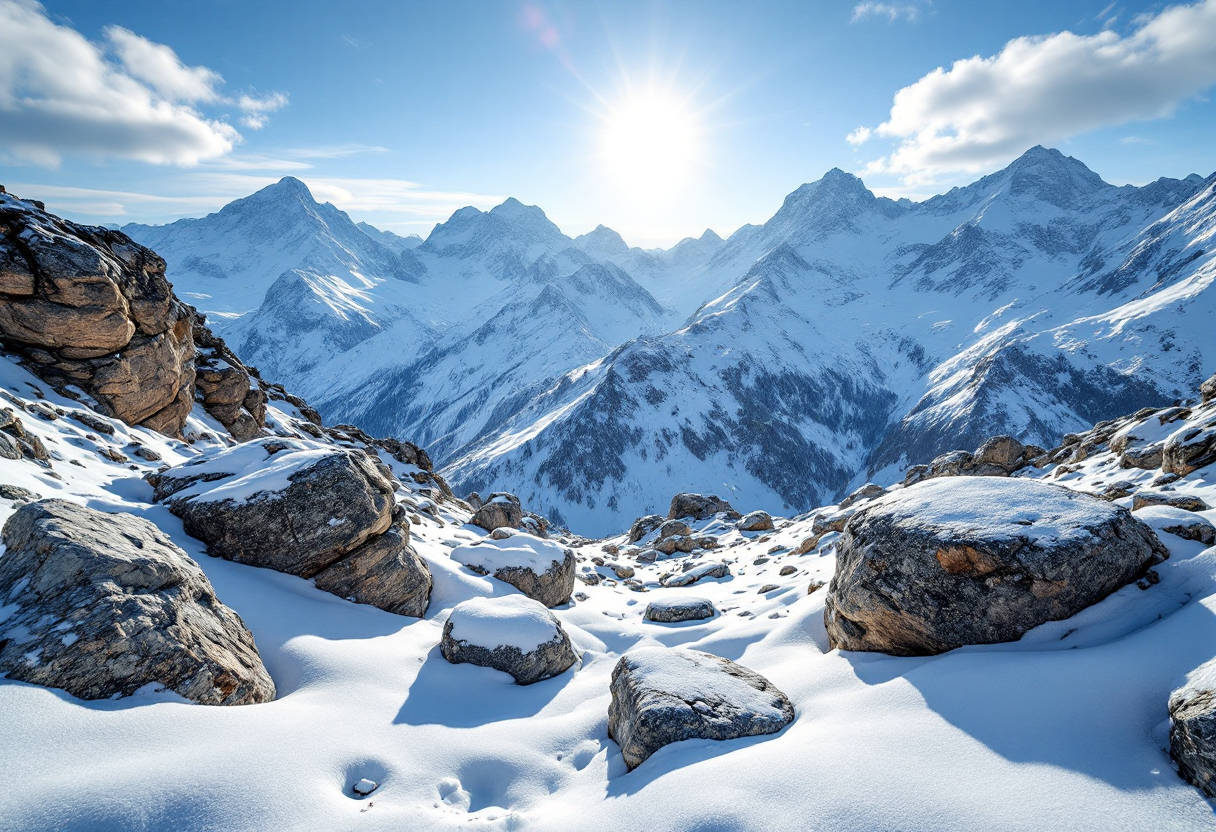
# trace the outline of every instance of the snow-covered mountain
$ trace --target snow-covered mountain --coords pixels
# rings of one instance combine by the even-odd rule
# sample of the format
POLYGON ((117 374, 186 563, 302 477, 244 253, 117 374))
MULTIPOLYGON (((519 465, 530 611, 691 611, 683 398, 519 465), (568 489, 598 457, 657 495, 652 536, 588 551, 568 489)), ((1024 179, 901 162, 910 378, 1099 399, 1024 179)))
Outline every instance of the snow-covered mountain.
POLYGON ((729 491, 736 505, 787 512, 826 502, 865 478, 892 479, 909 463, 1006 431, 1042 446, 1099 419, 1182 397, 1216 366, 1212 236, 1216 231, 1216 178, 1163 179, 1144 187, 1115 187, 1060 152, 1035 147, 1004 170, 921 203, 875 197, 858 178, 837 169, 794 191, 768 223, 742 228, 724 241, 711 232, 664 252, 633 249, 607 227, 571 240, 535 208, 510 200, 488 212, 464 207, 414 249, 386 245, 331 206, 314 204, 301 183, 288 179, 206 218, 125 231, 165 256, 179 293, 232 318, 221 329, 244 359, 307 395, 327 418, 424 442, 457 488, 511 491, 583 533, 602 533, 663 506, 676 490, 729 491))

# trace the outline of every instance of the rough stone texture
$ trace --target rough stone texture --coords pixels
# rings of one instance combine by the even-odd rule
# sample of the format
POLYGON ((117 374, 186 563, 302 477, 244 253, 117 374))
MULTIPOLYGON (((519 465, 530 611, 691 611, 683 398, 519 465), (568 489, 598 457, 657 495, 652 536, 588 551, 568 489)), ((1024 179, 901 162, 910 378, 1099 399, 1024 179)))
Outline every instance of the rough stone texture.
POLYGON ((426 563, 409 545, 409 532, 403 517, 385 532, 369 540, 317 574, 313 582, 320 589, 359 603, 369 604, 396 614, 422 618, 427 611, 433 580, 426 563))
POLYGON ((1200 385, 1201 402, 1205 404, 1210 401, 1216 399, 1216 374, 1214 374, 1200 385))
POLYGON ((630 530, 628 537, 629 543, 635 543, 663 524, 665 518, 659 515, 647 515, 636 520, 630 530))
POLYGON ((839 503, 839 508, 844 509, 849 508, 862 501, 869 500, 882 495, 886 491, 883 487, 873 483, 867 483, 854 491, 839 503))
POLYGON ((986 479, 965 481, 933 480, 871 502, 850 521, 838 546, 837 565, 825 607, 825 621, 831 645, 846 650, 880 651, 898 655, 926 655, 947 651, 962 645, 1013 641, 1038 624, 1071 616, 1133 580, 1169 555, 1151 530, 1124 509, 1094 497, 1033 480, 986 479))
POLYGON ((662 581, 663 585, 669 587, 680 587, 690 585, 704 578, 723 578, 730 575, 730 569, 726 564, 718 562, 697 563, 691 562, 685 564, 685 570, 682 574, 670 576, 662 581))
POLYGON ((1210 507, 1206 502, 1197 496, 1170 492, 1160 492, 1140 491, 1133 494, 1132 505, 1133 511, 1149 506, 1168 506, 1192 512, 1207 511, 1210 507))
POLYGON ((668 519, 681 519, 690 517, 696 520, 708 519, 716 514, 723 513, 730 519, 737 520, 742 517, 728 502, 713 495, 707 497, 703 495, 694 493, 682 493, 674 496, 669 509, 668 519))
MULTIPOLYGON (((459 637, 459 631, 454 635, 454 624, 463 609, 471 605, 495 604, 500 605, 510 604, 517 605, 525 599, 475 599, 458 604, 445 624, 440 644, 441 653, 450 663, 469 663, 509 673, 519 685, 528 685, 561 674, 573 665, 577 659, 570 640, 557 618, 534 601, 528 601, 550 620, 553 630, 553 638, 531 649, 523 650, 514 645, 492 644, 477 644, 459 637)), ((504 628, 510 628, 510 618, 504 618, 504 628)))
POLYGON ((78 698, 91 700, 131 694, 145 685, 157 683, 199 704, 234 705, 272 701, 276 690, 260 659, 252 637, 237 614, 221 603, 200 567, 149 522, 128 514, 106 514, 60 500, 46 500, 26 505, 12 515, 2 530, 7 551, 0 559, 0 600, 17 608, 5 618, 0 638, 0 669, 12 679, 64 689, 78 698))
POLYGON ((1006 435, 990 437, 973 453, 973 464, 977 466, 994 465, 1007 472, 1016 469, 1022 458, 1025 449, 1022 443, 1012 436, 1006 435))
POLYGON ((519 498, 512 494, 506 493, 495 493, 490 495, 469 521, 489 532, 501 527, 519 528, 523 518, 523 512, 519 498))
POLYGON ((1165 472, 1185 476, 1216 461, 1216 422, 1200 426, 1189 426, 1182 428, 1167 438, 1163 450, 1161 467, 1165 472))
POLYGON ((608 725, 608 736, 620 745, 627 768, 634 769, 664 745, 689 739, 727 740, 778 732, 794 719, 794 709, 788 698, 762 675, 726 659, 697 651, 677 648, 649 647, 629 651, 617 662, 612 675, 608 725))
POLYGON ((643 616, 645 620, 661 623, 675 623, 693 620, 701 620, 713 618, 716 611, 712 602, 704 598, 684 597, 684 598, 655 601, 648 604, 643 616))
POLYGON ((655 550, 667 555, 672 555, 676 553, 691 553, 697 546, 697 542, 692 538, 682 534, 677 534, 672 536, 656 540, 653 546, 655 550))
POLYGON ((246 441, 259 435, 265 420, 266 395, 254 382, 249 371, 227 346, 223 339, 213 334, 205 324, 205 317, 196 312, 192 321, 192 333, 196 348, 196 398, 210 414, 220 422, 238 441, 246 441))
POLYGON ((691 534, 691 528, 681 520, 665 520, 658 528, 658 540, 663 540, 677 536, 686 536, 691 534))
POLYGON ((1123 498, 1131 495, 1136 488, 1135 484, 1129 481, 1117 481, 1106 486, 1098 496, 1105 500, 1110 501, 1123 498))
POLYGON ((172 435, 179 435, 192 404, 194 384, 194 345, 191 328, 192 312, 173 297, 162 259, 119 232, 67 222, 12 196, 0 196, 0 340, 22 351, 29 369, 59 389, 73 384, 91 395, 102 412, 131 424, 142 424, 172 435))
POLYGON ((739 522, 737 528, 741 531, 757 532, 762 531, 769 531, 774 529, 773 521, 770 515, 763 511, 758 510, 745 515, 739 522))
MULTIPOLYGON (((154 498, 167 503, 171 512, 181 518, 187 533, 207 543, 209 553, 217 557, 306 577, 311 577, 389 527, 392 517, 394 486, 364 453, 269 438, 258 440, 200 460, 203 465, 188 463, 147 476, 155 489, 154 498), (260 491, 246 499, 208 499, 209 490, 222 486, 248 462, 247 456, 233 457, 234 452, 252 453, 260 449, 268 460, 279 454, 310 454, 316 457, 289 476, 287 488, 260 491), (215 474, 231 463, 228 476, 215 474)), ((290 463, 280 457, 275 463, 290 463)))
POLYGON ((561 563, 554 561, 544 573, 538 573, 526 567, 503 567, 494 571, 493 577, 512 585, 528 596, 551 608, 567 603, 573 591, 576 562, 573 553, 567 550, 561 563))
POLYGON ((1216 798, 1216 659, 1200 667, 1186 685, 1171 694, 1168 704, 1170 719, 1170 753, 1177 765, 1181 777, 1198 788, 1209 798, 1216 798))

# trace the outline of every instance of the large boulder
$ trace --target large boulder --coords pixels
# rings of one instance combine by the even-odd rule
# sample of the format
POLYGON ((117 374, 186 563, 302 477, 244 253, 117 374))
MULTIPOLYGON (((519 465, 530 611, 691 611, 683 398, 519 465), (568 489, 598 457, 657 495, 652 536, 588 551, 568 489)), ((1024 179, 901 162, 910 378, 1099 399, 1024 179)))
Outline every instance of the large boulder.
POLYGON ((573 552, 554 542, 536 537, 523 532, 518 532, 501 539, 485 538, 473 544, 456 547, 451 552, 452 559, 467 566, 479 574, 487 574, 514 586, 526 595, 549 607, 559 606, 568 602, 573 591, 576 561, 573 552))
POLYGON ((688 586, 700 580, 708 578, 727 578, 731 573, 728 565, 720 562, 707 562, 698 564, 694 562, 687 562, 682 574, 668 576, 662 580, 662 586, 677 587, 688 586))
POLYGON ((932 655, 964 645, 1012 641, 1043 622, 1067 618, 1133 580, 1169 555, 1152 531, 1123 508, 1085 494, 1033 480, 985 478, 949 479, 933 479, 883 496, 862 509, 845 527, 825 608, 825 621, 831 645, 845 650, 878 651, 899 655, 932 655))
POLYGON ((660 527, 664 522, 665 518, 659 515, 648 515, 637 519, 632 526, 628 535, 628 541, 631 543, 636 543, 651 532, 660 527))
POLYGON ((1162 469, 1168 473, 1185 476, 1216 461, 1216 419, 1210 423, 1203 425, 1188 424, 1166 438, 1162 454, 1162 469))
POLYGON ((1199 788, 1208 798, 1216 798, 1216 659, 1203 665, 1190 675, 1186 684, 1172 693, 1168 702, 1170 721, 1170 753, 1177 764, 1180 777, 1199 788))
POLYGON ((745 515, 738 523, 737 527, 740 531, 753 532, 770 531, 774 529, 774 524, 770 515, 766 512, 758 510, 745 515))
POLYGON ((573 665, 577 658, 569 638, 555 616, 539 602, 523 596, 507 596, 496 598, 475 598, 461 602, 453 608, 444 627, 440 646, 443 657, 453 663, 470 663, 507 672, 521 685, 526 685, 558 675, 573 665))
POLYGON ((22 352, 30 369, 60 389, 80 388, 96 401, 98 410, 131 424, 140 424, 178 436, 192 407, 195 376, 191 310, 173 297, 162 258, 117 231, 69 223, 11 195, 0 194, 0 339, 22 352))
POLYGON ((469 522, 487 531, 492 531, 498 528, 519 528, 524 516, 519 498, 513 494, 503 492, 491 494, 476 511, 469 522))
POLYGON ((643 647, 624 654, 612 672, 608 735, 620 745, 626 765, 631 771, 664 745, 689 739, 727 740, 779 732, 794 719, 794 709, 788 698, 766 678, 725 658, 683 648, 643 647))
POLYGON ((166 502, 171 512, 181 518, 187 533, 207 543, 210 555, 311 578, 348 553, 387 530, 392 520, 394 485, 365 454, 311 441, 264 437, 148 476, 155 489, 155 499, 166 502))
POLYGON ((1200 387, 1201 402, 1205 404, 1210 401, 1216 399, 1216 373, 1202 383, 1200 387))
POLYGON ((713 618, 716 611, 712 602, 704 598, 686 596, 681 598, 662 599, 650 602, 644 612, 643 618, 648 621, 659 623, 676 623, 713 618))
POLYGON ((369 604, 396 614, 415 617, 423 617, 428 609, 433 580, 426 563, 409 544, 408 521, 403 513, 386 532, 368 540, 316 574, 313 582, 318 588, 358 603, 369 604))
POLYGON ((237 615, 219 601, 200 567, 151 523, 128 514, 106 514, 61 500, 44 500, 23 506, 9 518, 2 531, 6 551, 0 559, 0 604, 8 609, 0 628, 0 670, 10 678, 63 689, 78 698, 90 700, 130 695, 148 685, 162 686, 200 704, 237 705, 274 700, 275 687, 258 654, 253 638, 237 615))
POLYGON ((720 513, 725 514, 729 519, 737 520, 742 517, 727 501, 719 498, 715 495, 707 496, 695 493, 681 493, 673 496, 667 517, 671 519, 691 518, 695 520, 704 520, 720 513))
POLYGON ((205 317, 196 312, 193 321, 193 338, 196 345, 196 397, 207 412, 221 423, 233 437, 241 441, 249 440, 259 435, 265 420, 266 395, 254 381, 249 371, 227 346, 223 339, 213 334, 205 324, 205 317))

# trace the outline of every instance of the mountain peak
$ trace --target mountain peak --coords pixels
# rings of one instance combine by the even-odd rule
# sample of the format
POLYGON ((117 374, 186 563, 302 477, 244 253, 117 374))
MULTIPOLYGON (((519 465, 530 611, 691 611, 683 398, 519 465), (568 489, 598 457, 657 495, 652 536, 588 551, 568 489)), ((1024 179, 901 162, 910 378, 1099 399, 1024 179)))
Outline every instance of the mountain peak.
POLYGON ((549 221, 540 207, 526 205, 513 197, 508 197, 504 202, 490 210, 489 215, 507 219, 524 219, 549 221))
POLYGON ((602 255, 609 255, 623 253, 628 250, 628 245, 616 231, 602 224, 601 224, 591 231, 575 238, 575 244, 585 251, 593 251, 602 255))
POLYGON ((722 242, 722 238, 711 228, 707 228, 699 239, 703 242, 710 243, 718 243, 722 242))
POLYGON ((1109 185, 1079 160, 1065 155, 1056 149, 1036 145, 1005 168, 1010 177, 1010 192, 1015 195, 1027 195, 1062 207, 1077 197, 1090 194, 1109 185))
POLYGON ((277 182, 262 189, 257 193, 286 197, 297 196, 311 201, 315 201, 308 186, 301 180, 292 176, 285 176, 277 182))

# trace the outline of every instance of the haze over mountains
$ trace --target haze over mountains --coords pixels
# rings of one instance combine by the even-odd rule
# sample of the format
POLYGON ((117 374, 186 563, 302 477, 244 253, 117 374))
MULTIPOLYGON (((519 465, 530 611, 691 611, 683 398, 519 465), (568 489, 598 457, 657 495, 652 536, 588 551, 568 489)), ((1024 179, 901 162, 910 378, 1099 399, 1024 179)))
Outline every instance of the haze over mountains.
POLYGON ((1035 147, 1004 170, 919 204, 875 197, 858 178, 837 169, 793 192, 770 220, 720 239, 710 231, 664 252, 636 250, 604 226, 572 240, 536 209, 510 199, 489 212, 462 208, 421 242, 358 224, 330 204, 317 204, 301 181, 288 178, 204 218, 122 229, 166 258, 177 293, 203 310, 243 359, 310 399, 327 419, 422 443, 459 491, 513 490, 530 506, 586 535, 613 532, 686 490, 722 493, 737 506, 789 513, 827 502, 865 480, 894 480, 908 464, 1006 432, 1044 447, 1094 421, 1188 395, 1216 360, 1212 239, 1216 229, 1216 177, 1160 180, 1144 187, 1111 186, 1077 160, 1035 147))

